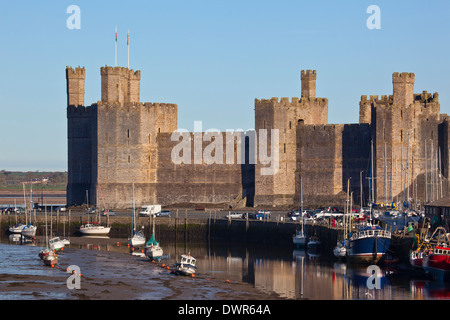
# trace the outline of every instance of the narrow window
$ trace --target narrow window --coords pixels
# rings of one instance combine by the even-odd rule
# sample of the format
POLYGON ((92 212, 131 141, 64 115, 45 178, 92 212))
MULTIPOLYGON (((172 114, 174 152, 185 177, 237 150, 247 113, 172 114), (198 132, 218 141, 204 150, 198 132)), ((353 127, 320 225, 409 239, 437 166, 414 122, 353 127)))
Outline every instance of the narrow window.
POLYGON ((292 124, 290 120, 289 123, 289 129, 292 129, 292 124))
POLYGON ((284 144, 284 153, 286 153, 286 144, 284 144))
POLYGON ((263 120, 263 129, 265 129, 265 120, 263 120))
POLYGON ((128 163, 130 163, 130 162, 131 158, 130 160, 130 155, 128 155, 128 163))
POLYGON ((130 138, 130 129, 128 129, 127 132, 127 138, 130 138))

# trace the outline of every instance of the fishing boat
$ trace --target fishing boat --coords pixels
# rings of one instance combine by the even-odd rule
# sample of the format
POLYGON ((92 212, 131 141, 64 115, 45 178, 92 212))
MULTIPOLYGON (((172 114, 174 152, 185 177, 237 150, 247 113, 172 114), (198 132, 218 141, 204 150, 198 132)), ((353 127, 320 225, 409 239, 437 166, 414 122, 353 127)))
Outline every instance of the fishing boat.
POLYGON ((49 240, 49 246, 50 250, 58 251, 62 250, 65 246, 65 245, 59 237, 54 237, 49 240))
POLYGON ((109 233, 111 229, 112 228, 104 226, 97 224, 99 223, 92 222, 94 223, 86 223, 80 226, 80 227, 79 231, 84 235, 105 235, 109 234, 109 233))
POLYGON ((433 251, 429 254, 423 256, 423 260, 422 265, 426 273, 430 275, 435 280, 443 281, 444 280, 448 280, 450 275, 450 246, 436 246, 433 251))
POLYGON ((181 261, 175 265, 175 274, 179 274, 188 276, 191 275, 195 274, 197 269, 196 264, 196 259, 189 254, 185 254, 187 255, 181 255, 181 261))
POLYGON ((361 228, 350 237, 347 252, 347 258, 352 262, 374 263, 375 264, 381 260, 389 249, 391 241, 391 232, 387 231, 376 225, 370 224, 361 228))

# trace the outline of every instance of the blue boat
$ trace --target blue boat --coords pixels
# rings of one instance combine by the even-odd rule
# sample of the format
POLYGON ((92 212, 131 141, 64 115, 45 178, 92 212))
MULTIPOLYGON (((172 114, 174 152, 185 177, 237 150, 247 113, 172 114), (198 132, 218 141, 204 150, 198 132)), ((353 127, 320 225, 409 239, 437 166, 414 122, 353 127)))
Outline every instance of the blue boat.
POLYGON ((350 262, 376 264, 384 257, 390 246, 391 242, 391 232, 384 230, 380 227, 375 225, 368 225, 361 228, 350 237, 349 246, 347 250, 347 257, 350 262))

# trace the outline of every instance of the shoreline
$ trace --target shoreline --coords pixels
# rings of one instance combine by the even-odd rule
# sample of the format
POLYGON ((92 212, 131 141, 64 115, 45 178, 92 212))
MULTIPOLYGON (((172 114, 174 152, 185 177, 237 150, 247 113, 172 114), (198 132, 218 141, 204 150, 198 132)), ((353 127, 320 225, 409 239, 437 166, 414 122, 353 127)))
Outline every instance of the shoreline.
MULTIPOLYGON (((227 282, 199 272, 195 278, 176 276, 166 269, 144 257, 127 253, 128 248, 121 245, 122 251, 82 248, 72 248, 73 245, 87 245, 93 239, 73 237, 70 246, 58 254, 60 260, 55 268, 45 267, 37 255, 42 247, 19 246, 20 249, 29 249, 31 257, 27 255, 31 267, 25 272, 29 274, 10 273, 3 271, 0 275, 0 298, 4 300, 9 298, 25 300, 30 299, 95 300, 260 300, 286 300, 277 296, 261 292, 250 284, 243 282, 227 282), (80 283, 81 288, 70 290, 67 286, 67 279, 72 276, 65 270, 72 265, 79 265, 81 274, 80 283), (44 272, 40 275, 35 275, 36 272, 44 272)), ((118 238, 96 239, 101 244, 109 244, 112 249, 117 239, 122 243, 128 239, 118 238)))

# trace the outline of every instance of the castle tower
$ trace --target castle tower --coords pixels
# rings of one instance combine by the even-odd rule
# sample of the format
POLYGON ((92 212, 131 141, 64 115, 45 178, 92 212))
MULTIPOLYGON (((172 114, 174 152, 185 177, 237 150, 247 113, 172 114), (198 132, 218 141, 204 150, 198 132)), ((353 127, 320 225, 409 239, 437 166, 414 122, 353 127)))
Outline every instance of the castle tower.
POLYGON ((101 68, 101 101, 105 103, 117 103, 122 104, 131 102, 132 103, 138 103, 140 98, 140 77, 141 79, 140 71, 135 72, 131 69, 120 67, 110 67, 106 66, 101 68))
POLYGON ((393 93, 394 105, 403 106, 408 106, 413 103, 414 99, 414 91, 415 73, 408 73, 404 72, 400 74, 397 72, 393 74, 392 78, 393 84, 393 93))
POLYGON ((301 97, 306 99, 311 98, 315 98, 316 94, 316 70, 302 70, 301 73, 301 97))
POLYGON ((66 67, 66 73, 67 95, 67 106, 84 106, 85 84, 85 68, 78 67, 74 69, 70 67, 66 67))

